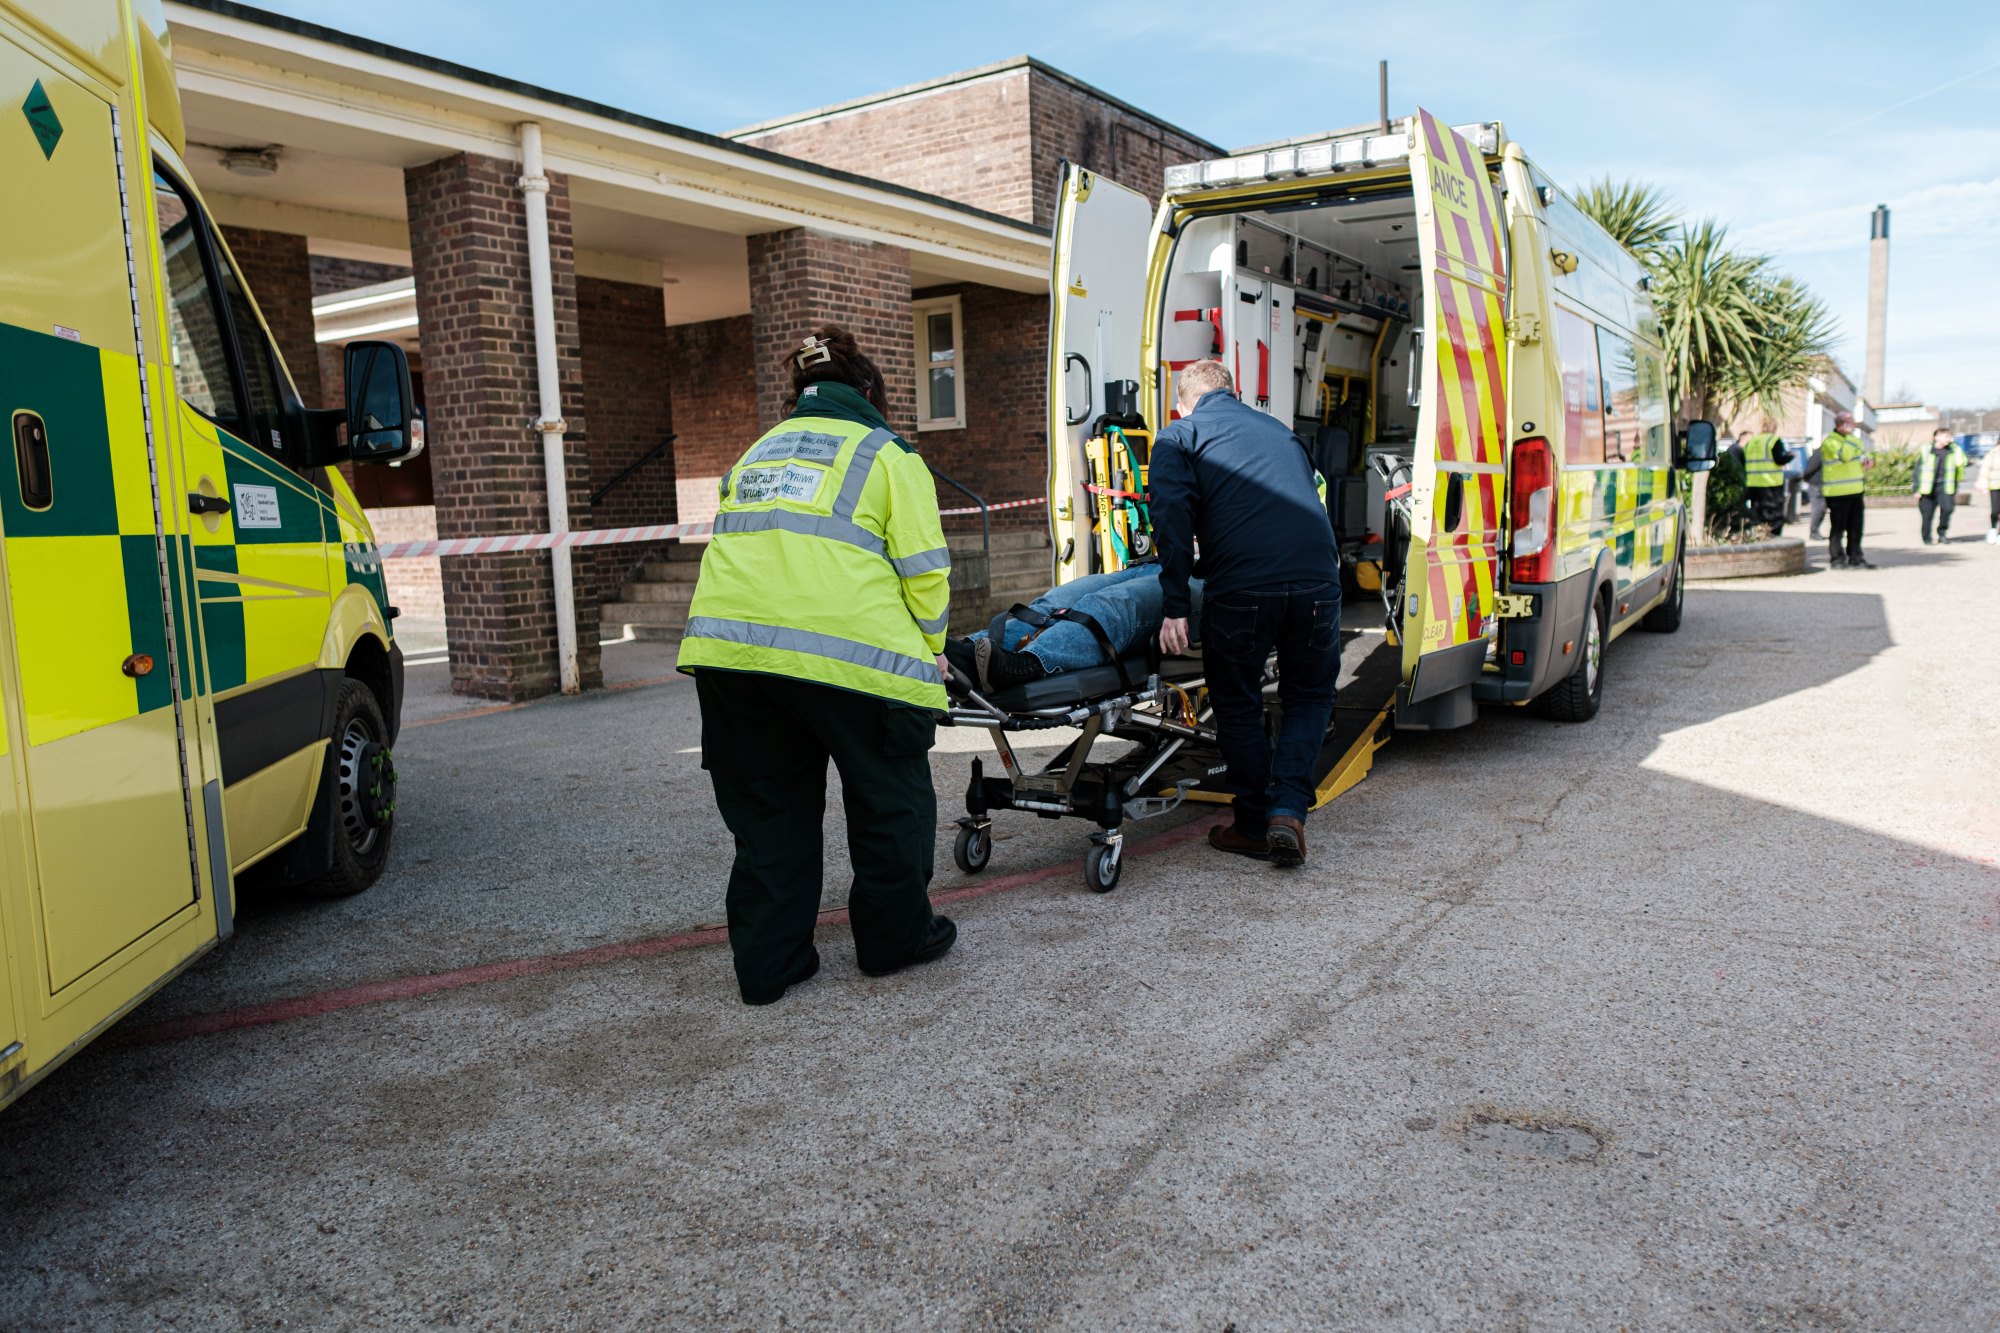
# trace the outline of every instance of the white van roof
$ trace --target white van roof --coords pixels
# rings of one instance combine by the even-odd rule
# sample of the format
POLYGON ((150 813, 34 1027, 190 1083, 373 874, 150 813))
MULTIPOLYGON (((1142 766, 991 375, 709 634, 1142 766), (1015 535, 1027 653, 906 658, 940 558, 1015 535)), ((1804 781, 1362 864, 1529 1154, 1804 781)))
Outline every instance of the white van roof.
MULTIPOLYGON (((1248 150, 1228 157, 1171 166, 1165 172, 1165 189, 1169 194, 1340 172, 1405 159, 1409 154, 1409 117, 1395 122, 1386 136, 1375 126, 1248 150)), ((1465 138, 1481 155, 1498 155, 1505 141, 1501 122, 1490 121, 1452 127, 1454 132, 1465 138)))

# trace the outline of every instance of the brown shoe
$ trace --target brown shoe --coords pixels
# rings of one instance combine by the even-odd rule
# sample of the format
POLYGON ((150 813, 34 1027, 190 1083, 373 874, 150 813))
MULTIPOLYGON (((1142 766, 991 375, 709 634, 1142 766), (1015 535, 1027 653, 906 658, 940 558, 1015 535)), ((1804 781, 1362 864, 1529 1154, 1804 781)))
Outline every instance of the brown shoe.
POLYGON ((1217 850, 1261 860, 1269 860, 1269 854, 1265 841, 1242 834, 1234 824, 1211 827, 1208 833, 1208 840, 1211 846, 1217 850))
POLYGON ((1302 864, 1307 853, 1302 821, 1288 816, 1275 816, 1270 819, 1266 842, 1269 858, 1277 865, 1283 867, 1295 867, 1302 864))

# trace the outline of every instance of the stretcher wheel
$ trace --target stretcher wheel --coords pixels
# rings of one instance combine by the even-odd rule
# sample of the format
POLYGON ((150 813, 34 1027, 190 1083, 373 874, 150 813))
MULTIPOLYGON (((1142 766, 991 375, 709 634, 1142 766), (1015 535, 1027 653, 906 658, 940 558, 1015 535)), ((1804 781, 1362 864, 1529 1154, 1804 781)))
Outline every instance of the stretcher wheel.
POLYGON ((976 873, 984 869, 989 862, 992 849, 992 837, 990 828, 961 826, 956 836, 953 851, 953 860, 960 870, 966 873, 976 873))
POLYGON ((1098 845, 1092 847, 1086 858, 1084 876, 1087 886, 1095 893, 1108 893, 1117 886, 1122 870, 1121 849, 1114 846, 1098 845))

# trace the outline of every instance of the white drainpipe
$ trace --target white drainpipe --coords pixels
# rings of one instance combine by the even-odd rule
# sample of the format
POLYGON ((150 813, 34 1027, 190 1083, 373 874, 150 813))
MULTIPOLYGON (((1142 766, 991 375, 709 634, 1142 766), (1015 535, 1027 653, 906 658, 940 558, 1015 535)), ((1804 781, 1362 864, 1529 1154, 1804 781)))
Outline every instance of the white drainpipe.
MULTIPOLYGON (((542 434, 550 533, 569 533, 565 455, 566 420, 562 419, 547 218, 548 181, 543 168, 541 126, 526 121, 518 126, 524 173, 518 184, 524 198, 539 395, 538 428, 542 434)), ((559 656, 560 688, 565 695, 579 691, 578 651, 571 553, 566 546, 551 550, 559 656)))

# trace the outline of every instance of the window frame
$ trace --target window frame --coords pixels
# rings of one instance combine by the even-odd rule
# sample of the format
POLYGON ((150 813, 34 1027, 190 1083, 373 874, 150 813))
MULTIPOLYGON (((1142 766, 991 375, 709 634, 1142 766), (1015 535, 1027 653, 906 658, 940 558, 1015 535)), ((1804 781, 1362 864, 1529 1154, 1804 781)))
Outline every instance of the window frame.
POLYGON ((962 302, 959 294, 912 300, 913 329, 917 374, 917 428, 919 432, 963 429, 967 426, 965 355, 962 302), (953 345, 949 365, 953 372, 955 414, 947 417, 934 417, 928 414, 930 403, 930 372, 934 367, 931 358, 929 327, 931 317, 946 310, 950 313, 953 345))

